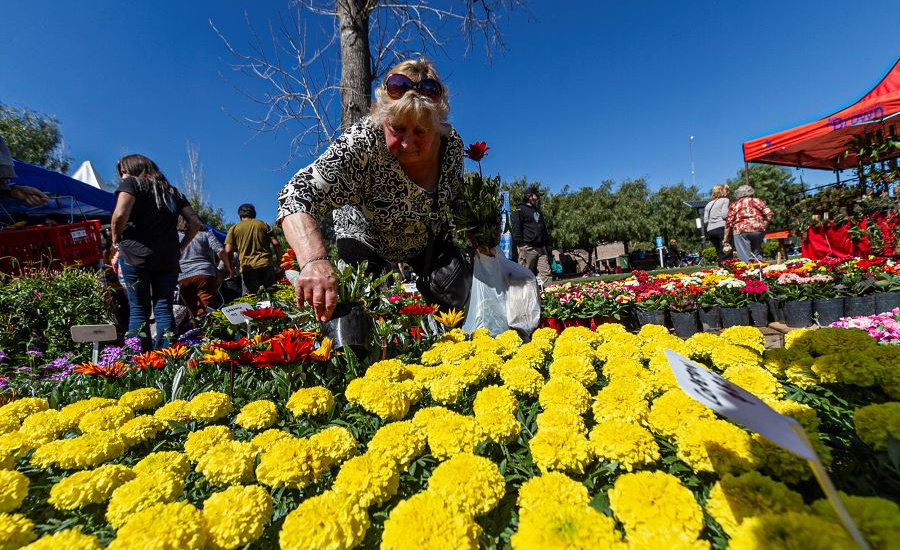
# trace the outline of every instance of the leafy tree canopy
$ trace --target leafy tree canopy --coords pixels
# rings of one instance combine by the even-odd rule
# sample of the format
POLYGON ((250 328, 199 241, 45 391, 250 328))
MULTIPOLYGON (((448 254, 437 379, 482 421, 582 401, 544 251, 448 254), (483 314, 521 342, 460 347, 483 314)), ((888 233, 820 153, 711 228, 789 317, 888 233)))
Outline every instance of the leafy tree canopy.
POLYGON ((59 123, 54 117, 24 108, 18 108, 0 103, 0 133, 10 150, 11 155, 16 159, 23 162, 40 166, 64 173, 68 171, 71 159, 65 154, 62 143, 62 136, 59 123))

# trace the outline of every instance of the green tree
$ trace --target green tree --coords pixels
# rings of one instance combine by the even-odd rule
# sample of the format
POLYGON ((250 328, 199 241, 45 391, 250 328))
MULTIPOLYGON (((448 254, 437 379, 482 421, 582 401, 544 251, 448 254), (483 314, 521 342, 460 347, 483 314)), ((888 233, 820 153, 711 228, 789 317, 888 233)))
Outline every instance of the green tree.
MULTIPOLYGON (((620 183, 615 191, 611 193, 606 204, 601 203, 604 213, 602 218, 601 235, 604 240, 610 242, 620 241, 624 243, 627 249, 631 249, 636 243, 648 241, 654 229, 651 219, 650 202, 650 191, 645 178, 632 179, 628 178, 620 183)), ((600 185, 606 185, 612 190, 612 182, 606 181, 600 185)))
POLYGON ((64 173, 68 171, 71 159, 65 154, 59 122, 54 117, 24 108, 18 108, 0 103, 0 133, 10 150, 11 155, 16 159, 23 162, 40 166, 64 173))
MULTIPOLYGON (((755 192, 755 196, 763 200, 775 214, 768 227, 772 229, 786 229, 792 226, 789 208, 804 197, 806 188, 804 184, 795 182, 793 176, 787 168, 764 164, 752 164, 749 169, 749 181, 755 192)), ((743 168, 738 171, 737 176, 726 181, 732 193, 738 187, 747 183, 747 172, 743 168)))
POLYGON ((695 212, 691 207, 684 205, 685 201, 699 200, 700 194, 695 186, 686 186, 682 183, 669 186, 663 186, 653 194, 650 200, 651 225, 655 228, 656 234, 663 236, 666 242, 675 238, 679 243, 696 244, 699 238, 699 231, 696 226, 695 219, 695 212))

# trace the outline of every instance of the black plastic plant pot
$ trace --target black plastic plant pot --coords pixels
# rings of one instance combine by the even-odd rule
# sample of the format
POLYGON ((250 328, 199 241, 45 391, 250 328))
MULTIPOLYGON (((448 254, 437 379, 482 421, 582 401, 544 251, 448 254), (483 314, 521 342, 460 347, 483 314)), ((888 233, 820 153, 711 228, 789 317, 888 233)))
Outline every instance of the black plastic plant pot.
POLYGON ((357 355, 366 354, 370 343, 370 322, 361 305, 357 304, 337 304, 331 319, 324 326, 324 335, 333 340, 334 349, 351 348, 357 355))

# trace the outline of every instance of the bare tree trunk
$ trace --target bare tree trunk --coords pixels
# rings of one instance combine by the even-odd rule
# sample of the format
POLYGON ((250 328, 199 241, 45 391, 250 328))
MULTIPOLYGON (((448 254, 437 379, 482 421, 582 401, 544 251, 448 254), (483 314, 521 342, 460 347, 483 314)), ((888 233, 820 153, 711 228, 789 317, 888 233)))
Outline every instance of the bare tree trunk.
POLYGON ((338 0, 336 7, 339 23, 341 58, 342 66, 340 84, 341 106, 341 131, 344 131, 367 114, 371 103, 370 90, 372 79, 369 39, 369 17, 372 11, 368 0, 338 0))

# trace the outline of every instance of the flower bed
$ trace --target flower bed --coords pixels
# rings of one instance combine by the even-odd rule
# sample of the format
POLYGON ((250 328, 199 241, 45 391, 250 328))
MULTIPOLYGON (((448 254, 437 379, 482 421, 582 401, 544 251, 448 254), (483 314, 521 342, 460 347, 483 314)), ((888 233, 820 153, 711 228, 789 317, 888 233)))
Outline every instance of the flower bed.
POLYGON ((763 336, 756 328, 740 327, 681 340, 652 325, 633 335, 616 324, 563 330, 538 329, 527 344, 513 331, 498 336, 449 330, 423 352, 359 367, 351 355, 334 356, 325 342, 272 311, 257 314, 253 332, 137 355, 126 349, 110 351, 106 365, 79 365, 62 392, 17 378, 18 398, 0 409, 0 548, 81 548, 352 548, 466 548, 510 546, 514 548, 850 548, 853 544, 827 504, 803 461, 699 405, 679 390, 661 351, 666 347, 705 364, 803 424, 859 526, 873 548, 891 548, 900 532, 900 470, 896 435, 900 426, 900 347, 880 345, 864 331, 838 328, 790 332, 784 349, 763 351, 763 336), (228 395, 230 374, 235 375, 234 396, 228 395))

